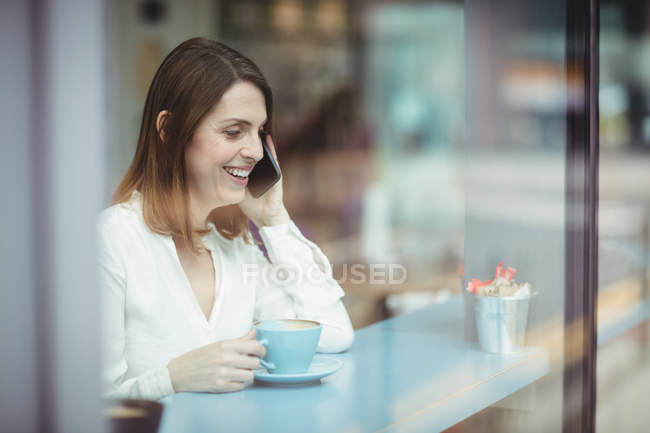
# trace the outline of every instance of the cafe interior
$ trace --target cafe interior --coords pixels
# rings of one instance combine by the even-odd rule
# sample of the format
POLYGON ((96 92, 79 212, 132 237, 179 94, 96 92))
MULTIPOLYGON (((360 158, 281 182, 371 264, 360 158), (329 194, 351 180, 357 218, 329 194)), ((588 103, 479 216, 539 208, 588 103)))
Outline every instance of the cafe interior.
POLYGON ((631 0, 348 0, 90 0, 83 2, 37 0, 2 3, 3 95, 1 113, 4 134, 1 167, 3 298, 1 308, 3 360, 0 372, 0 432, 109 432, 114 427, 107 423, 99 382, 101 367, 101 296, 96 290, 94 216, 108 205, 135 152, 147 89, 161 61, 178 43, 198 35, 221 41, 253 59, 270 83, 275 97, 275 140, 282 173, 285 204, 296 226, 328 256, 355 333, 355 344, 339 357, 344 367, 314 385, 286 387, 259 384, 234 394, 178 394, 164 400, 158 432, 271 431, 351 432, 647 432, 650 421, 650 181, 650 4, 631 0), (504 311, 485 313, 479 290, 499 274, 499 266, 510 267, 531 292, 518 331, 525 338, 511 354, 487 348, 489 321, 504 311))

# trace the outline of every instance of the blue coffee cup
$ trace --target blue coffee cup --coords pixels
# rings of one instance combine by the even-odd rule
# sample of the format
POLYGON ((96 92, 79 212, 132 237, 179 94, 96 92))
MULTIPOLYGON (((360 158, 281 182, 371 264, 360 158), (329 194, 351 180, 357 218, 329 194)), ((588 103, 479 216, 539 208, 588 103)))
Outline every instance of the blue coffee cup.
POLYGON ((260 364, 273 374, 293 374, 307 372, 312 361, 321 335, 322 325, 315 321, 295 319, 274 319, 255 322, 256 338, 266 349, 266 355, 260 364))

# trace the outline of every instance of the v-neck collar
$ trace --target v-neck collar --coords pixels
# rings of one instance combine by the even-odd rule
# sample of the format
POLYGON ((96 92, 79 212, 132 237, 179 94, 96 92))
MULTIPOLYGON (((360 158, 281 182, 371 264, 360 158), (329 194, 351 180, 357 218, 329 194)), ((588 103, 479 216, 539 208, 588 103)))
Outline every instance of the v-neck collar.
POLYGON ((218 316, 224 295, 223 278, 223 262, 220 249, 215 240, 216 228, 210 223, 209 223, 211 231, 202 237, 205 248, 209 250, 215 274, 215 294, 213 304, 208 318, 207 319, 201 310, 196 296, 192 290, 192 292, 195 302, 201 312, 202 317, 210 327, 213 327, 218 316))
MULTIPOLYGON (((211 230, 201 238, 205 247, 209 250, 215 274, 214 288, 215 294, 213 304, 208 318, 206 317, 202 310, 179 258, 174 241, 171 235, 165 235, 153 232, 160 238, 167 247, 173 259, 174 265, 176 267, 180 285, 185 286, 179 291, 185 294, 180 296, 185 299, 187 305, 200 325, 205 328, 213 328, 217 320, 223 301, 224 293, 222 260, 220 246, 218 241, 220 237, 213 223, 208 222, 208 226, 211 230)), ((127 203, 139 211, 142 217, 142 195, 139 191, 134 190, 131 195, 130 199, 127 203)))
POLYGON ((159 235, 164 241, 171 253, 177 270, 187 304, 193 312, 192 316, 196 318, 203 327, 211 328, 215 325, 223 299, 224 293, 222 281, 223 281, 223 270, 219 247, 214 240, 214 233, 215 229, 212 225, 212 231, 202 237, 205 248, 210 251, 210 255, 215 273, 214 286, 215 294, 212 307, 210 311, 209 318, 204 314, 179 258, 174 241, 171 235, 159 235))

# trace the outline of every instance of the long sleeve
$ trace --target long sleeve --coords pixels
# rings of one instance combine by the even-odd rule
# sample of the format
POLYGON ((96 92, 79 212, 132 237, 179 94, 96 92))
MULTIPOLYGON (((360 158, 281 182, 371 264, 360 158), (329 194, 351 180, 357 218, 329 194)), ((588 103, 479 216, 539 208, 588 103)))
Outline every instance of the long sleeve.
POLYGON ((258 285, 256 297, 255 313, 256 319, 277 318, 294 318, 315 320, 322 324, 323 328, 317 351, 327 353, 334 353, 346 350, 351 346, 354 340, 354 332, 347 312, 341 300, 345 293, 332 276, 330 263, 317 245, 305 238, 292 220, 286 224, 260 228, 260 234, 268 252, 270 265, 257 246, 251 246, 254 263, 261 269, 266 269, 258 273, 258 285))
POLYGON ((124 354, 125 350, 126 271, 117 243, 111 235, 109 225, 100 221, 99 234, 100 251, 98 256, 99 266, 99 277, 103 307, 104 364, 102 382, 105 395, 109 397, 125 397, 151 399, 159 399, 174 393, 166 364, 157 366, 135 377, 127 378, 128 365, 124 354))

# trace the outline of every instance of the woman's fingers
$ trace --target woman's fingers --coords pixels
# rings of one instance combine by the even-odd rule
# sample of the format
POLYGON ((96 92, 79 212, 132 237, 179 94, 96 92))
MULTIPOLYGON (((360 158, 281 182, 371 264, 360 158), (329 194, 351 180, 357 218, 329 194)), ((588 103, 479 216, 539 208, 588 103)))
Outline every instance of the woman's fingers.
POLYGON ((254 379, 254 374, 251 370, 245 369, 233 368, 228 371, 227 377, 233 382, 252 383, 254 379))
POLYGON ((266 349, 259 341, 255 340, 255 330, 253 329, 245 335, 236 339, 216 342, 187 353, 170 361, 168 366, 175 391, 224 392, 229 392, 241 390, 254 381, 254 370, 260 367, 260 358, 265 356, 266 349))
POLYGON ((234 354, 230 365, 236 368, 253 370, 258 368, 260 364, 260 358, 256 356, 251 356, 239 354, 234 354))
POLYGON ((275 148, 274 143, 270 134, 267 134, 266 137, 266 142, 272 155, 278 164, 279 164, 275 148))
POLYGON ((243 390, 247 385, 246 383, 240 382, 229 382, 223 387, 216 391, 216 392, 223 393, 234 392, 243 390))
POLYGON ((239 353, 249 355, 253 355, 261 358, 266 355, 266 348, 260 342, 256 340, 251 340, 253 341, 242 342, 238 351, 239 353))
POLYGON ((255 340, 233 340, 227 345, 228 349, 240 354, 245 355, 252 355, 260 357, 264 357, 266 354, 266 349, 259 341, 255 340))
POLYGON ((266 349, 260 342, 254 339, 256 331, 254 329, 245 335, 239 338, 232 340, 227 340, 217 343, 216 349, 222 352, 229 352, 244 355, 251 355, 259 357, 264 357, 266 354, 266 349))

